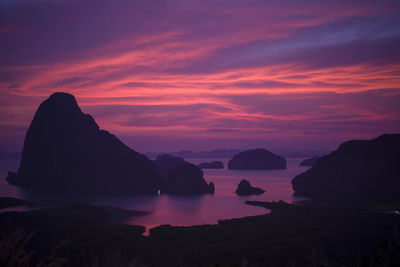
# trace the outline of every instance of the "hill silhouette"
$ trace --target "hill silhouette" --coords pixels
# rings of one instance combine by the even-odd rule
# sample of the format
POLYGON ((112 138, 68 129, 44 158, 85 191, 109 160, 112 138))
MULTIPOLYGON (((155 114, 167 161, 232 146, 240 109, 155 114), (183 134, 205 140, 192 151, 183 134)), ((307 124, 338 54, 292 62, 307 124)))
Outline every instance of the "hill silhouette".
POLYGON ((39 106, 28 130, 25 138, 20 166, 17 173, 10 172, 7 179, 10 184, 15 185, 31 190, 38 190, 42 192, 57 192, 78 195, 96 194, 111 195, 156 194, 161 180, 153 162, 145 156, 133 150, 124 144, 115 136, 104 130, 99 129, 99 127, 91 116, 82 112, 73 95, 65 93, 54 93, 39 106))
POLYGON ((265 149, 258 148, 260 149, 256 149, 244 151, 237 154, 228 162, 228 169, 237 170, 251 170, 274 169, 286 169, 286 159, 283 157, 275 154, 265 149))
POLYGON ((317 199, 337 200, 340 199, 358 199, 400 201, 400 134, 385 134, 369 141, 365 140, 354 140, 346 142, 340 145, 338 149, 329 154, 318 159, 310 169, 296 176, 292 181, 293 188, 296 195, 308 196, 317 199))

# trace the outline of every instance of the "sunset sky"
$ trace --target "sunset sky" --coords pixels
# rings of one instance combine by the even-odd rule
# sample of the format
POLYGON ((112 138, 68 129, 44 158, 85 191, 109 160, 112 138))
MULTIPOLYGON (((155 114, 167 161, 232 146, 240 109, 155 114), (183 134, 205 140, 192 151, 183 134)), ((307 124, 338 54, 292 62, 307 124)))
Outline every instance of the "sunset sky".
POLYGON ((143 0, 139 1, 93 0, 0 0, 0 150, 21 151, 25 133, 39 104, 53 92, 60 91, 72 93, 85 113, 90 113, 101 127, 116 135, 128 145, 141 152, 158 151, 175 151, 183 149, 206 150, 221 148, 247 148, 332 150, 345 140, 372 138, 384 133, 400 133, 400 1, 350 1, 298 0, 294 1, 216 0, 143 0))

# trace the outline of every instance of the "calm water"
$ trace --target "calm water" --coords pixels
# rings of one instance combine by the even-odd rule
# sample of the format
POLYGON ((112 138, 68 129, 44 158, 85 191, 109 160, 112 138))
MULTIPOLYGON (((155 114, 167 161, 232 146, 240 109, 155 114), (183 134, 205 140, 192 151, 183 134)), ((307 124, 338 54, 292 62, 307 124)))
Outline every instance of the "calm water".
MULTIPOLYGON (((66 202, 87 202, 95 205, 119 207, 126 209, 147 211, 150 212, 146 215, 129 219, 124 223, 144 225, 148 229, 158 225, 166 224, 186 226, 188 225, 211 224, 215 224, 220 219, 226 219, 265 214, 269 212, 263 208, 247 205, 243 202, 247 200, 272 201, 283 200, 287 202, 293 202, 301 199, 292 196, 291 179, 296 175, 308 168, 299 166, 301 159, 288 158, 288 168, 284 170, 256 171, 242 171, 222 169, 204 169, 204 176, 207 182, 214 182, 215 186, 215 194, 192 197, 179 197, 164 195, 157 196, 123 197, 102 198, 92 199, 55 200, 51 198, 34 199, 39 207, 57 206, 66 202), (241 179, 248 179, 252 185, 263 188, 266 192, 259 196, 238 197, 234 192, 241 179)), ((19 164, 17 160, 0 159, 0 196, 7 196, 25 198, 27 197, 15 187, 8 185, 4 178, 9 170, 16 170, 19 164)), ((214 159, 191 159, 187 160, 196 164, 206 161, 211 161, 214 159)), ((228 159, 224 159, 224 164, 226 167, 228 159)))

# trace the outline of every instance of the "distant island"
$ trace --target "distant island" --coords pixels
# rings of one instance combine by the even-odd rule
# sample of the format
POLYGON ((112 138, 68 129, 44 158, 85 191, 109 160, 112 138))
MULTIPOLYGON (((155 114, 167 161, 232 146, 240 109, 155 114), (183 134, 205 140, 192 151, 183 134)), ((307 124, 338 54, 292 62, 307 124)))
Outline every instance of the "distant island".
POLYGON ((155 158, 160 155, 164 154, 168 154, 172 156, 186 158, 184 159, 201 158, 207 159, 218 158, 230 158, 236 154, 242 151, 243 150, 237 149, 217 149, 219 150, 206 151, 202 151, 196 152, 189 150, 184 150, 176 152, 169 152, 171 153, 163 152, 149 152, 145 154, 150 158, 155 158))
POLYGON ((214 161, 212 162, 204 162, 199 164, 198 167, 202 169, 222 169, 224 168, 224 164, 220 161, 214 161))
POLYGON ((10 172, 7 178, 8 183, 33 191, 60 193, 71 195, 121 195, 156 194, 161 182, 161 178, 156 169, 154 163, 145 156, 133 150, 124 144, 115 136, 104 130, 100 130, 94 119, 89 115, 82 112, 73 96, 66 93, 54 93, 39 106, 26 134, 20 166, 17 173, 10 172))
POLYGON ((299 165, 302 166, 312 166, 320 157, 315 156, 315 157, 308 158, 302 161, 299 165))
POLYGON ((385 134, 369 141, 365 140, 354 140, 346 142, 340 145, 339 148, 328 155, 322 157, 308 170, 296 176, 292 181, 292 185, 296 195, 311 197, 315 199, 330 200, 357 200, 400 201, 400 134, 385 134))
POLYGON ((256 149, 252 150, 249 150, 241 152, 235 155, 228 163, 228 169, 235 170, 257 170, 280 169, 286 169, 286 159, 283 157, 275 154, 265 149, 256 149))
MULTIPOLYGON (((168 154, 172 156, 181 157, 187 159, 222 159, 231 158, 235 155, 239 153, 249 149, 216 149, 218 150, 203 151, 199 151, 185 150, 170 152, 148 152, 144 154, 151 159, 155 159, 158 155, 168 154)), ((315 155, 322 155, 327 154, 328 151, 313 150, 307 149, 302 149, 300 150, 296 149, 278 148, 276 152, 280 155, 284 156, 287 158, 300 158, 311 157, 315 155)))

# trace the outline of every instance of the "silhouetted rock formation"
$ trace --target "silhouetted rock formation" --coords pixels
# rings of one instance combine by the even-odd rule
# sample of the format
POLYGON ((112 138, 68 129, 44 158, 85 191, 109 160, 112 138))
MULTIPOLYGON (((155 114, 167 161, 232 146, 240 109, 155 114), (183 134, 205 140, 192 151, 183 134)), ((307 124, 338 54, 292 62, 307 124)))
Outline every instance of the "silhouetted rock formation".
POLYGON ((26 134, 20 167, 17 173, 10 173, 7 179, 10 184, 17 185, 32 190, 39 190, 43 192, 58 192, 77 195, 97 194, 106 195, 156 194, 161 178, 158 173, 153 162, 143 155, 131 149, 122 143, 118 138, 104 130, 100 130, 93 118, 89 115, 82 113, 76 102, 74 96, 64 93, 54 93, 40 105, 26 134))
POLYGON ((173 169, 177 167, 185 164, 186 162, 183 158, 179 157, 172 156, 167 154, 162 154, 164 155, 159 155, 154 162, 159 173, 162 177, 166 178, 169 172, 173 169))
POLYGON ((311 157, 313 158, 308 158, 302 161, 299 165, 302 166, 311 166, 321 157, 311 157))
POLYGON ((215 192, 215 187, 213 182, 210 182, 208 186, 208 193, 210 194, 214 194, 215 192))
POLYGON ((296 176, 292 181, 292 185, 296 195, 308 196, 317 199, 337 200, 344 199, 393 200, 400 201, 400 134, 385 134, 369 141, 363 140, 355 140, 346 142, 340 145, 338 149, 326 156, 321 157, 310 169, 296 176))
POLYGON ((198 165, 199 168, 204 169, 223 169, 224 167, 223 163, 220 161, 214 161, 210 163, 209 162, 205 162, 198 165))
POLYGON ((168 194, 175 195, 198 195, 208 193, 214 193, 214 186, 213 182, 208 185, 204 179, 202 170, 195 165, 190 163, 186 163, 177 167, 170 171, 167 177, 166 184, 166 189, 168 194))
POLYGON ((250 150, 239 153, 232 158, 228 163, 228 169, 238 170, 242 169, 243 170, 251 170, 274 169, 286 169, 286 160, 284 157, 274 154, 268 150, 262 149, 253 149, 255 150, 250 150))
POLYGON ((238 185, 238 186, 235 192, 236 192, 237 195, 247 196, 248 195, 259 195, 264 193, 265 191, 263 189, 251 186, 250 182, 246 181, 248 180, 243 179, 238 185))
POLYGON ((208 186, 204 179, 202 170, 198 167, 186 161, 182 158, 173 156, 166 154, 162 154, 164 155, 159 155, 155 161, 156 167, 160 175, 165 178, 162 183, 160 187, 162 193, 166 193, 174 195, 197 195, 207 193, 213 194, 215 189, 214 188, 214 184, 211 182, 208 186))

